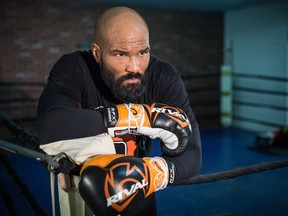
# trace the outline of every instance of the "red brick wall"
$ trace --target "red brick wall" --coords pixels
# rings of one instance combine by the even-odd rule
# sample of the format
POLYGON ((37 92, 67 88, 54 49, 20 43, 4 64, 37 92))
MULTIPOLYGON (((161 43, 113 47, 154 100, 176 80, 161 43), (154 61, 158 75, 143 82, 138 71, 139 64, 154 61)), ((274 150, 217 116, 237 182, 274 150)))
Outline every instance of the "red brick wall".
MULTIPOLYGON (((109 6, 87 3, 62 3, 39 1, 14 1, 5 0, 1 2, 0 13, 0 112, 14 120, 29 131, 35 134, 35 121, 37 102, 47 78, 50 69, 55 62, 62 54, 89 47, 93 39, 93 27, 96 17, 109 6)), ((168 9, 135 8, 140 12, 147 21, 150 29, 152 53, 172 63, 182 75, 191 97, 191 102, 201 127, 219 126, 219 67, 222 61, 222 35, 223 29, 222 24, 223 18, 221 13, 201 13, 168 9)), ((0 137, 8 136, 2 125, 0 129, 0 137)))

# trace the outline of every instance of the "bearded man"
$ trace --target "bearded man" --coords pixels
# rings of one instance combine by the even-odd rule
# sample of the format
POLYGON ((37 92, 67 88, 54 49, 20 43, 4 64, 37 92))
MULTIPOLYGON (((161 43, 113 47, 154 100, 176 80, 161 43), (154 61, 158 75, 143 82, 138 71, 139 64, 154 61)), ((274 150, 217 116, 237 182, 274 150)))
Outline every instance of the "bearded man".
POLYGON ((79 162, 72 158, 72 162, 83 167, 80 175, 72 169, 65 173, 70 176, 70 188, 59 189, 59 196, 61 215, 147 215, 152 216, 157 214, 154 192, 197 174, 201 165, 201 146, 198 125, 190 105, 189 97, 179 74, 174 67, 150 54, 149 31, 147 24, 141 16, 135 10, 125 7, 113 7, 104 12, 97 21, 95 27, 95 37, 91 50, 75 52, 63 55, 54 65, 49 75, 47 84, 39 100, 37 116, 38 132, 42 149, 51 154, 48 147, 53 143, 62 148, 58 141, 76 140, 79 145, 82 138, 92 137, 96 136, 99 141, 97 145, 106 148, 111 141, 115 149, 93 154, 98 156, 89 162, 89 156, 79 162), (163 155, 155 158, 149 158, 154 137, 159 138, 163 141, 163 155), (130 176, 132 171, 127 172, 127 164, 132 167, 137 167, 137 174, 130 176), (134 182, 125 187, 124 183, 132 179, 134 182), (126 168, 119 171, 119 166, 124 164, 126 168), (123 183, 116 188, 114 181, 123 183), (81 193, 79 196, 78 185, 81 193), (127 173, 123 176, 123 170, 127 173), (113 184, 111 179, 113 174, 113 184))

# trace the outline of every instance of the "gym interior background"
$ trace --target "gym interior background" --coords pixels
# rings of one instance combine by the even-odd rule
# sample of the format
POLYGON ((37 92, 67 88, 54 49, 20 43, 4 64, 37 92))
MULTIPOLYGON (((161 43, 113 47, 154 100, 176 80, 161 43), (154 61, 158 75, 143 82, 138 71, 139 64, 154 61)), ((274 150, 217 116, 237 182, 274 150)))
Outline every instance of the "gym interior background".
MULTIPOLYGON (((127 5, 136 9, 147 20, 150 30, 152 53, 172 63, 181 74, 191 99, 191 105, 196 115, 202 135, 203 155, 203 167, 201 173, 212 172, 269 160, 287 159, 287 148, 267 150, 253 151, 260 133, 265 141, 263 145, 268 145, 276 131, 283 130, 287 133, 288 113, 288 2, 284 0, 274 1, 220 1, 216 4, 213 0, 197 1, 136 1, 112 1, 82 0, 70 1, 4 0, 0 6, 0 112, 18 124, 30 134, 37 136, 35 128, 35 119, 38 99, 45 84, 49 72, 54 63, 62 54, 83 49, 89 49, 93 38, 93 25, 100 13, 112 5, 127 5)), ((159 194, 159 215, 272 215, 288 215, 288 208, 285 200, 288 194, 287 168, 233 180, 205 185, 180 186, 169 188, 159 194), (168 205, 170 199, 176 206, 168 205)), ((51 214, 51 203, 48 172, 35 161, 18 155, 11 155, 1 151, 1 171, 0 182, 1 190, 0 207, 8 214, 14 211, 18 215, 34 215, 51 214), (7 199, 13 201, 8 204, 7 199)), ((17 143, 17 138, 1 120, 0 129, 0 139, 17 143)))

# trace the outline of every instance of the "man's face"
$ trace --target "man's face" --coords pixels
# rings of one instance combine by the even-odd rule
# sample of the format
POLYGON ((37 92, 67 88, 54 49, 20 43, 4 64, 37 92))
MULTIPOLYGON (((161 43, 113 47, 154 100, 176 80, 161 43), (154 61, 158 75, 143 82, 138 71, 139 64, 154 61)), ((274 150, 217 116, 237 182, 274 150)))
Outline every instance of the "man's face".
POLYGON ((133 29, 124 27, 122 28, 112 28, 108 35, 109 35, 105 40, 105 44, 101 45, 101 47, 97 44, 93 44, 93 53, 100 66, 102 79, 111 90, 114 95, 123 102, 129 103, 127 102, 135 103, 144 93, 146 85, 146 77, 145 72, 148 66, 150 57, 149 33, 140 28, 133 29))

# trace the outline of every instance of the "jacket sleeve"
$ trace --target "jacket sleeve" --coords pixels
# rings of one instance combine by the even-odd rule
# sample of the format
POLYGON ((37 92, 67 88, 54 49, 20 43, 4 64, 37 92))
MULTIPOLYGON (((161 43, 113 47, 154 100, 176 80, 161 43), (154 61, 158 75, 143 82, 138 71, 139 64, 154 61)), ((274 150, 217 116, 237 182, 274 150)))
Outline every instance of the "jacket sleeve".
POLYGON ((190 105, 190 99, 180 75, 175 68, 170 65, 166 63, 163 63, 160 69, 160 72, 157 78, 153 81, 158 83, 155 88, 157 88, 156 92, 158 92, 157 98, 157 102, 162 102, 171 106, 180 108, 186 113, 188 117, 191 124, 192 130, 192 135, 189 141, 187 149, 183 154, 177 157, 172 158, 170 157, 166 157, 174 163, 176 170, 175 179, 175 183, 180 181, 194 176, 198 174, 200 170, 201 166, 202 159, 201 146, 201 141, 199 129, 197 121, 195 116, 190 105), (158 84, 161 83, 161 85, 158 84))
POLYGON ((175 158, 171 158, 175 165, 176 169, 176 180, 175 182, 183 180, 190 177, 194 176, 199 173, 201 166, 202 159, 201 146, 201 140, 198 123, 197 123, 195 115, 191 108, 190 103, 189 97, 186 91, 183 83, 180 77, 178 79, 178 84, 174 85, 175 89, 173 91, 177 98, 170 97, 171 102, 167 102, 172 104, 172 106, 178 107, 185 111, 189 118, 190 123, 192 128, 192 135, 189 141, 187 149, 181 156, 175 158), (178 101, 178 104, 173 104, 172 100, 173 102, 178 101))
POLYGON ((37 113, 37 132, 40 140, 40 144, 44 144, 60 140, 77 138, 96 135, 107 131, 103 123, 102 114, 99 112, 87 109, 81 109, 81 96, 83 81, 83 76, 81 73, 83 69, 77 60, 69 55, 64 55, 56 62, 49 75, 47 84, 44 89, 42 94, 39 99, 37 113))

